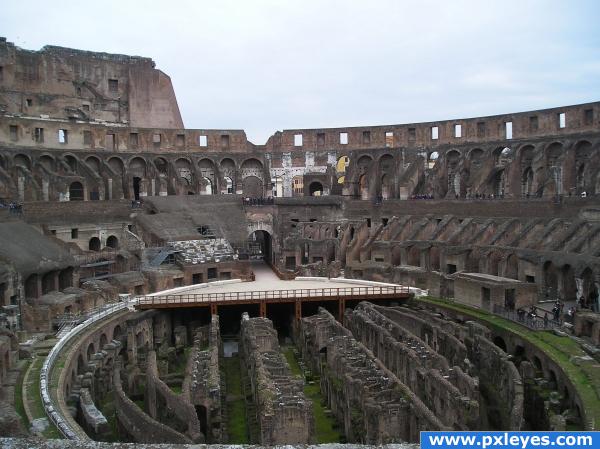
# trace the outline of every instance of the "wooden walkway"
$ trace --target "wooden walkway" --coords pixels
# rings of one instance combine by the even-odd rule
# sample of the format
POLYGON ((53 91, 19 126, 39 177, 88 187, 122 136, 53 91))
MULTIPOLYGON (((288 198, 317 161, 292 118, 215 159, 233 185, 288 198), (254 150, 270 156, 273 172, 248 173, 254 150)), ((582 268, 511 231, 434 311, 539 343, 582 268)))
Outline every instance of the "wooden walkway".
POLYGON ((354 287, 336 288, 296 289, 253 291, 221 292, 198 294, 182 294, 147 296, 140 296, 135 307, 139 310, 185 308, 210 307, 212 313, 217 314, 217 306, 222 306, 246 304, 259 304, 260 316, 266 316, 266 310, 267 304, 293 303, 296 307, 296 319, 301 318, 301 307, 303 302, 313 302, 338 301, 341 314, 345 308, 345 302, 350 300, 357 301, 366 300, 371 301, 397 299, 406 299, 410 297, 409 287, 401 286, 358 286, 354 287))

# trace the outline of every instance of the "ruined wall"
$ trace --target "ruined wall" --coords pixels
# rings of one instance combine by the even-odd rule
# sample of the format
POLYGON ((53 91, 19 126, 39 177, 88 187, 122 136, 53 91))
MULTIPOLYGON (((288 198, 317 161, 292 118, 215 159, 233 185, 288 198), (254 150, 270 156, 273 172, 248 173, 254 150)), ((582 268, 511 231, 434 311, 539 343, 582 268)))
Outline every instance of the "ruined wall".
POLYGON ((353 338, 349 330, 344 328, 325 309, 320 309, 319 314, 311 317, 303 318, 299 331, 304 359, 310 361, 313 370, 321 375, 321 391, 327 395, 329 407, 343 425, 346 437, 349 442, 361 442, 367 444, 382 444, 401 441, 418 442, 420 430, 448 429, 420 399, 390 371, 363 345, 353 338))
POLYGON ((131 441, 139 443, 154 443, 191 444, 192 442, 188 437, 153 419, 127 397, 123 390, 121 382, 119 370, 117 369, 114 374, 114 387, 116 415, 119 430, 119 434, 122 440, 131 441))
POLYGON ((200 429, 200 424, 193 405, 185 398, 173 392, 169 386, 160 379, 158 372, 155 351, 149 351, 146 363, 146 376, 145 399, 149 415, 154 419, 184 434, 193 442, 204 442, 205 440, 200 429))
POLYGON ((223 434, 223 421, 221 406, 222 397, 221 384, 221 378, 219 368, 219 359, 221 348, 219 321, 218 315, 212 315, 210 324, 207 332, 197 332, 194 338, 193 346, 189 356, 182 388, 184 397, 197 407, 204 407, 205 421, 199 418, 201 430, 207 443, 215 443, 222 442, 223 434))
MULTIPOLYGON (((458 361, 460 365, 451 365, 447 359, 440 355, 430 346, 416 335, 411 333, 393 321, 388 319, 370 304, 362 303, 353 310, 347 310, 344 319, 346 325, 352 332, 354 337, 361 342, 391 371, 420 398, 427 407, 448 427, 465 430, 477 430, 480 425, 477 381, 463 371, 464 359, 458 361)), ((457 351, 463 350, 463 357, 467 355, 463 345, 458 345, 457 351)))
POLYGON ((249 372, 253 399, 256 406, 256 418, 259 426, 260 436, 260 444, 274 445, 279 444, 305 444, 311 442, 314 438, 314 420, 311 403, 305 397, 303 391, 303 381, 293 376, 283 355, 280 351, 276 333, 271 321, 265 318, 249 318, 245 312, 242 318, 240 339, 244 360, 249 372))
POLYGON ((162 72, 154 68, 155 64, 150 58, 93 52, 47 45, 39 51, 24 50, 0 38, 0 64, 3 74, 2 87, 0 91, 0 106, 3 112, 33 116, 45 114, 53 118, 65 118, 83 120, 98 120, 122 123, 129 123, 133 126, 177 128, 182 128, 183 124, 170 78, 162 72))

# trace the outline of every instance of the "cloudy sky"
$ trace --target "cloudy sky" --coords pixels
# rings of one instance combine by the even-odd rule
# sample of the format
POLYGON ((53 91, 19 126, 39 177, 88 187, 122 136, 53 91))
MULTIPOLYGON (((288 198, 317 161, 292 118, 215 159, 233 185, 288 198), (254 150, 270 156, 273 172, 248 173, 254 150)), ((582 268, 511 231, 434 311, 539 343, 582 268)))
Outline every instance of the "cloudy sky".
POLYGON ((186 128, 244 128, 252 142, 262 144, 274 131, 283 129, 390 124, 497 114, 600 100, 600 1, 506 0, 449 1, 401 0, 331 1, 327 0, 147 1, 18 1, 4 2, 0 18, 0 34, 24 49, 38 49, 47 44, 90 50, 152 57, 159 68, 171 76, 186 128))

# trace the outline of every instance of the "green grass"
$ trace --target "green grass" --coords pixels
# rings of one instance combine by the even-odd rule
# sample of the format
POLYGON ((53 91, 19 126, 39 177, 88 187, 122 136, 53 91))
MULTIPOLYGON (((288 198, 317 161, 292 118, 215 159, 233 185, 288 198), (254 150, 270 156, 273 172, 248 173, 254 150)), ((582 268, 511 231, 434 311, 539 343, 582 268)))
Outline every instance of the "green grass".
POLYGON ((25 428, 29 428, 29 422, 25 410, 23 400, 23 385, 24 375, 28 368, 31 363, 31 360, 27 360, 25 364, 23 365, 20 378, 19 378, 15 387, 14 393, 15 397, 15 409, 17 413, 20 417, 23 424, 25 428))
POLYGON ((170 389, 175 393, 177 394, 181 394, 182 392, 182 385, 180 384, 172 384, 174 385, 170 385, 170 389))
POLYGON ((482 310, 444 300, 428 297, 418 299, 418 301, 440 306, 466 314, 479 320, 494 328, 507 330, 517 335, 543 351, 555 362, 561 367, 575 387, 584 407, 587 418, 591 423, 594 430, 600 423, 600 368, 596 361, 579 365, 574 364, 570 359, 574 356, 583 356, 587 355, 582 349, 577 342, 567 337, 560 337, 549 331, 533 331, 512 321, 505 319, 482 310))
POLYGON ((227 426, 229 437, 228 443, 235 444, 249 444, 249 437, 247 431, 247 423, 245 401, 242 394, 240 363, 238 355, 228 358, 223 358, 221 365, 225 374, 227 390, 227 426))
MULTIPOLYGON (((43 418, 47 418, 41 397, 39 386, 39 378, 41 369, 45 358, 40 356, 35 359, 28 378, 29 384, 25 386, 30 409, 33 419, 43 418)), ((43 436, 49 439, 60 439, 62 436, 51 421, 48 419, 49 427, 43 432, 43 436)))
MULTIPOLYGON (((338 430, 333 416, 326 414, 323 402, 324 399, 319 387, 316 383, 312 385, 304 384, 304 394, 312 403, 313 412, 315 423, 315 435, 317 444, 332 443, 341 443, 343 435, 338 430)), ((292 373, 297 376, 302 376, 302 372, 292 348, 288 348, 282 349, 292 373)))
POLYGON ((110 392, 105 398, 99 405, 99 409, 105 417, 111 430, 111 434, 106 436, 102 441, 113 442, 119 442, 119 437, 117 424, 116 413, 113 395, 110 392))

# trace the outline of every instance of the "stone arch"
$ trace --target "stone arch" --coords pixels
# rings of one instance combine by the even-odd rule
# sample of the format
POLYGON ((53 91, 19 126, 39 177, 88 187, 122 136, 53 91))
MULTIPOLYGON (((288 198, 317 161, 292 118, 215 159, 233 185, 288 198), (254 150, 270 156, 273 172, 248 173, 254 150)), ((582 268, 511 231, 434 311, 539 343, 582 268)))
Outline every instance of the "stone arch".
POLYGON ((168 163, 166 159, 162 157, 158 157, 154 159, 154 165, 159 175, 162 175, 167 176, 168 174, 168 163))
POLYGON ((521 167, 532 166, 533 160, 535 153, 535 146, 531 144, 527 144, 519 149, 518 155, 521 167))
POLYGON ((223 178, 223 182, 221 188, 221 194, 236 194, 236 165, 232 158, 223 158, 219 164, 219 170, 220 174, 223 178))
POLYGON ((263 198, 263 184, 261 179, 255 176, 248 176, 243 179, 242 184, 243 195, 246 197, 255 198, 263 198))
POLYGON ((24 169, 31 170, 31 159, 26 155, 22 154, 18 154, 16 155, 15 155, 13 160, 14 164, 16 167, 20 167, 24 169))
POLYGON ((75 156, 70 154, 66 154, 65 156, 64 154, 64 160, 68 166, 71 172, 75 173, 77 172, 78 164, 78 160, 75 156))
POLYGON ((122 175, 124 171, 124 163, 122 159, 118 157, 113 156, 108 159, 108 164, 111 169, 117 174, 122 175))
POLYGON ((40 156, 37 163, 49 172, 53 172, 54 171, 55 163, 55 158, 47 154, 45 154, 40 156))
POLYGON ((100 172, 101 167, 101 163, 99 158, 95 156, 90 156, 85 159, 85 161, 89 168, 93 170, 96 174, 99 174, 100 172))
POLYGON ((96 352, 95 347, 93 342, 90 342, 87 348, 86 352, 88 363, 91 358, 96 352))
POLYGON ((514 279, 518 279, 519 263, 518 257, 514 254, 510 254, 507 258, 504 273, 504 277, 514 279))
POLYGON ((419 267, 420 265, 420 250, 417 246, 413 246, 408 249, 407 254, 407 264, 413 266, 419 267))
POLYGON ((124 335, 123 332, 123 331, 120 325, 118 325, 114 327, 112 335, 112 340, 115 340, 120 341, 124 335))
POLYGON ((69 186, 69 200, 72 201, 82 201, 85 199, 84 196, 84 188, 82 183, 78 181, 73 181, 69 186))
POLYGON ((193 186, 193 177, 192 164, 190 160, 181 156, 180 158, 176 159, 174 163, 175 169, 180 180, 182 180, 186 186, 193 186))
POLYGON ((130 160, 128 165, 129 171, 133 176, 141 178, 146 178, 146 161, 142 157, 136 156, 138 157, 134 157, 130 160))
POLYGON ((257 159, 253 157, 249 157, 251 158, 246 159, 241 163, 240 168, 242 172, 242 177, 249 176, 254 176, 262 178, 263 168, 263 164, 257 159))
POLYGON ((92 237, 89 241, 88 245, 88 249, 91 251, 100 251, 101 247, 100 239, 97 237, 92 237))
POLYGON ((102 333, 99 340, 99 350, 103 350, 104 348, 108 343, 108 339, 106 334, 104 333, 102 333))
POLYGON ((215 183, 216 178, 215 175, 215 165, 213 161, 207 158, 202 158, 198 163, 198 167, 200 174, 200 176, 211 182, 207 182, 203 185, 206 187, 210 186, 210 192, 203 188, 204 193, 207 194, 217 193, 215 183))
POLYGON ((531 166, 527 166, 524 170, 522 175, 521 184, 521 192, 523 196, 531 196, 534 192, 533 186, 534 176, 533 170, 531 166))
POLYGON ((119 245, 119 242, 117 237, 113 235, 111 235, 107 238, 106 242, 106 246, 113 249, 118 249, 119 245))
POLYGON ((511 147, 505 146, 501 146, 494 149, 492 153, 492 156, 494 160, 494 165, 504 167, 512 162, 514 156, 514 152, 511 147))
POLYGON ((564 156, 564 148, 562 142, 552 142, 546 146, 544 153, 546 160, 548 166, 557 166, 561 164, 564 156))
POLYGON ((502 257, 501 256, 498 252, 494 251, 492 251, 487 259, 488 261, 488 274, 495 276, 499 276, 499 269, 500 261, 502 257))
POLYGON ((317 181, 314 181, 309 184, 309 195, 312 196, 322 196, 324 191, 322 183, 317 181))
POLYGON ((367 173, 373 161, 373 158, 369 155, 362 155, 357 161, 356 165, 359 173, 363 174, 367 173))
POLYGON ((468 151, 467 157, 469 161, 473 162, 481 160, 485 156, 485 152, 480 148, 477 147, 472 149, 468 151))

